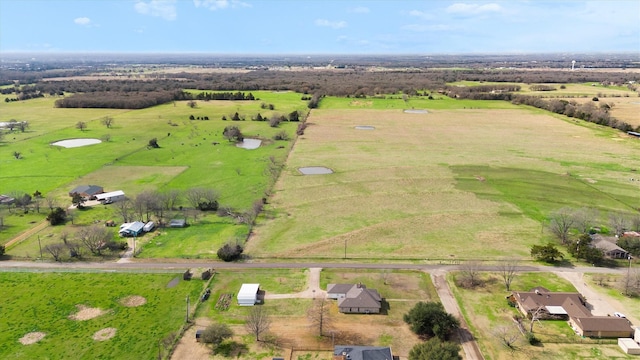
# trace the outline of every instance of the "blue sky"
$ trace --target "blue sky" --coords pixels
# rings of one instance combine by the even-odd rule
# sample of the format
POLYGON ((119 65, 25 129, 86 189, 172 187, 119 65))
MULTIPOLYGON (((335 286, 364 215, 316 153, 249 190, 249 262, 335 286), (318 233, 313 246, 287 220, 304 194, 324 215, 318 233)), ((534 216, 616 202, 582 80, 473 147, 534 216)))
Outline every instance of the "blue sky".
POLYGON ((0 0, 0 52, 196 52, 226 54, 412 54, 574 52, 640 52, 640 0, 602 1, 454 1, 436 0, 424 1, 269 0, 0 0))

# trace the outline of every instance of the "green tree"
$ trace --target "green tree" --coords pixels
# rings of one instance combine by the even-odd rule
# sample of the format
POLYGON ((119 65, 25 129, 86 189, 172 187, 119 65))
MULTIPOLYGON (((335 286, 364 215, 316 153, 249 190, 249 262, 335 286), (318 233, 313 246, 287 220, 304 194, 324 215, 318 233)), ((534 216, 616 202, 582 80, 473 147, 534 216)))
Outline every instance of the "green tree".
POLYGON ((82 131, 84 131, 87 127, 87 126, 86 122, 80 121, 75 124, 76 128, 82 131))
POLYGON ((72 196, 72 204, 76 206, 78 209, 82 209, 84 206, 85 199, 78 193, 73 193, 72 196))
POLYGON ((65 210, 59 207, 56 207, 56 208, 52 210, 46 218, 50 223, 53 226, 61 224, 66 220, 66 214, 65 210))
POLYGON ((226 262, 228 262, 236 260, 240 257, 243 252, 243 248, 239 245, 234 245, 227 243, 217 251, 218 258, 226 262))
POLYGON ((633 255, 637 257, 640 256, 640 238, 628 236, 623 236, 617 241, 617 245, 619 246, 633 255))
POLYGON ((224 128, 223 133, 224 138, 230 141, 234 141, 234 140, 239 142, 244 140, 244 138, 240 130, 237 126, 228 126, 224 128))
POLYGON ((0 256, 4 255, 5 253, 5 245, 0 245, 0 256))
POLYGON ((432 338, 425 342, 416 345, 409 351, 409 360, 462 360, 462 358, 459 354, 461 348, 455 343, 440 340, 439 338, 432 338))
POLYGON ((216 346, 220 345, 223 341, 233 336, 233 332, 227 324, 221 323, 214 323, 216 324, 209 325, 203 332, 201 336, 201 341, 205 343, 212 344, 216 346))
POLYGON ((412 331, 418 335, 435 336, 442 340, 446 340, 460 325, 458 320, 453 316, 445 311, 441 303, 437 302, 419 302, 406 314, 404 314, 403 319, 410 327, 412 331))
POLYGON ((549 263, 553 263, 558 259, 562 259, 563 257, 562 253, 558 250, 554 244, 550 243, 544 246, 540 245, 533 245, 530 252, 531 256, 537 260, 541 260, 549 263))

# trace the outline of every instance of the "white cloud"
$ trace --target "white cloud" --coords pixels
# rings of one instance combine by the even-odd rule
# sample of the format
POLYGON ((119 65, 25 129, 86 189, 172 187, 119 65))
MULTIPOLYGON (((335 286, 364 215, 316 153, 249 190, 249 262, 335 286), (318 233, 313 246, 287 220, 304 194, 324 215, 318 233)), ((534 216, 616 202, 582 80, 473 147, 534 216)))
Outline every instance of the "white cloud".
POLYGON ((412 10, 408 12, 410 16, 416 17, 429 20, 430 19, 434 18, 433 17, 431 14, 418 10, 412 10))
POLYGON ((85 26, 90 24, 91 22, 90 18, 86 17, 79 17, 74 19, 74 23, 76 24, 85 26))
POLYGON ((177 15, 175 4, 176 0, 151 0, 147 2, 141 1, 136 2, 134 7, 137 12, 141 14, 164 18, 165 20, 169 20, 171 21, 176 19, 177 15))
POLYGON ((435 24, 431 25, 423 24, 410 24, 402 26, 402 30, 406 30, 414 32, 421 32, 442 31, 448 31, 453 29, 451 26, 443 24, 435 24))
POLYGON ((447 7, 446 11, 450 13, 467 14, 476 14, 490 12, 498 12, 502 11, 502 7, 498 4, 494 3, 484 4, 477 4, 455 3, 447 7))
POLYGON ((347 26, 347 23, 344 21, 331 21, 324 19, 318 19, 314 21, 317 26, 328 27, 335 29, 338 29, 343 28, 347 26))
POLYGON ((362 14, 369 13, 370 11, 370 9, 366 7, 357 7, 347 10, 351 13, 358 13, 362 14))
POLYGON ((202 7, 214 11, 216 10, 230 8, 251 7, 251 5, 247 3, 243 2, 239 0, 193 0, 195 7, 202 7))

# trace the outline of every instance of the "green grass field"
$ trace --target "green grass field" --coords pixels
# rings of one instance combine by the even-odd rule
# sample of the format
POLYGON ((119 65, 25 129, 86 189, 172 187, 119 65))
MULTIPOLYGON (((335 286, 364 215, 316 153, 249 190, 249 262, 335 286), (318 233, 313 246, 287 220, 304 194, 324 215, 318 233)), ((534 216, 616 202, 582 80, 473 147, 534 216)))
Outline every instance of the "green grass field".
POLYGON ((195 303, 205 284, 199 280, 181 281, 175 287, 167 288, 168 282, 182 274, 66 273, 0 273, 0 285, 3 290, 0 295, 0 309, 2 316, 0 323, 0 358, 7 359, 156 359, 158 352, 158 343, 170 333, 178 331, 184 322, 187 296, 195 303), (87 320, 73 320, 68 317, 77 312, 77 304, 108 311, 103 315, 87 320), (29 345, 22 345, 18 340, 30 332, 42 332, 47 335, 39 342, 29 345), (128 307, 121 304, 121 300, 132 295, 143 296, 147 304, 135 307, 128 307), (116 332, 113 338, 103 341, 97 341, 92 338, 93 334, 104 328, 115 328, 116 332))
MULTIPOLYGON (((52 194, 63 208, 70 205, 69 190, 80 184, 97 184, 104 187, 106 191, 123 190, 130 198, 145 190, 167 190, 200 187, 212 188, 220 193, 220 204, 242 210, 248 209, 253 202, 262 198, 270 185, 270 179, 265 174, 270 156, 280 163, 284 161, 293 141, 273 141, 273 135, 284 130, 291 139, 295 137, 296 123, 283 122, 278 128, 271 128, 267 122, 256 122, 249 119, 259 112, 266 117, 276 114, 286 115, 295 110, 306 113, 306 104, 296 92, 252 92, 260 101, 198 101, 195 108, 188 107, 186 102, 176 102, 140 110, 64 109, 53 108, 54 98, 50 97, 18 102, 0 103, 0 122, 13 119, 29 121, 30 126, 25 133, 15 132, 7 135, 0 145, 3 155, 0 159, 0 194, 10 194, 15 191, 32 193, 38 190, 46 196, 52 194), (238 126, 246 137, 262 139, 262 147, 252 150, 241 149, 223 138, 223 128, 232 125, 238 126), (50 145, 54 141, 73 138, 100 138, 110 134, 110 140, 96 145, 67 149, 50 145), (246 121, 221 121, 222 116, 230 117, 235 111, 246 117, 246 121), (106 116, 112 116, 115 122, 110 130, 99 122, 106 116), (159 149, 147 149, 148 140, 158 138, 159 149), (74 128, 77 121, 84 121, 89 125, 84 132, 74 128), (262 103, 275 105, 274 111, 260 108, 262 103), (207 115, 210 120, 189 120, 190 115, 202 118, 207 115), (21 159, 15 159, 12 154, 16 151, 22 154, 21 159)), ((215 252, 220 245, 241 235, 246 236, 247 228, 225 220, 208 217, 196 224, 196 228, 171 234, 170 238, 163 239, 163 249, 157 242, 143 256, 166 257, 215 257, 215 252)), ((37 214, 21 217, 5 214, 5 225, 0 232, 0 242, 4 243, 29 227, 30 222, 38 220, 37 214)), ((96 221, 119 220, 115 211, 105 211, 91 219, 96 221)), ((49 228, 38 234, 43 238, 55 237, 61 230, 49 228)), ((25 241, 31 257, 37 236, 32 236, 25 241)), ((27 252, 15 247, 16 255, 24 256, 27 252)))
MULTIPOLYGON (((640 202, 640 184, 631 180, 640 168, 640 143, 613 130, 549 115, 539 110, 519 109, 461 109, 431 110, 426 114, 409 114, 399 110, 353 109, 321 109, 313 111, 308 129, 295 145, 268 208, 248 244, 248 253, 258 257, 343 259, 346 245, 348 259, 401 259, 410 260, 464 258, 488 259, 506 256, 528 259, 530 246, 550 240, 550 234, 542 229, 551 211, 564 207, 592 207, 601 210, 601 221, 606 224, 608 211, 632 212, 640 202), (297 169, 303 166, 324 166, 334 170, 333 175, 303 176, 297 169), (376 130, 356 130, 357 125, 373 125, 376 130)), ((331 108, 340 102, 322 102, 331 108)))

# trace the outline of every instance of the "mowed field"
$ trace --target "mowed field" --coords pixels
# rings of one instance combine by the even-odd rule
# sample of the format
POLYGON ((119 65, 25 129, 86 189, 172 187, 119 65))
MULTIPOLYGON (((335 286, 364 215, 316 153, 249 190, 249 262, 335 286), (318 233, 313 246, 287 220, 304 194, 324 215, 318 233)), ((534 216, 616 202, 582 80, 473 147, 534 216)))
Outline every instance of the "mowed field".
POLYGON ((630 212, 640 204, 640 182, 635 180, 640 169, 640 142, 612 129, 602 128, 580 121, 553 116, 539 110, 517 109, 505 102, 505 109, 457 108, 430 110, 425 114, 408 114, 399 109, 380 110, 332 108, 315 110, 308 120, 309 126, 292 151, 266 212, 248 243, 247 252, 255 257, 328 258, 375 259, 480 259, 506 256, 529 258, 530 245, 546 242, 551 237, 543 228, 548 214, 564 206, 599 208, 605 223, 608 211, 630 212), (335 171, 328 175, 302 175, 297 168, 305 166, 325 166, 335 171), (358 130, 357 125, 371 125, 375 130, 358 130))

